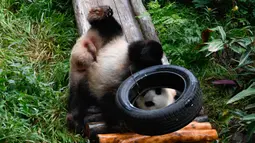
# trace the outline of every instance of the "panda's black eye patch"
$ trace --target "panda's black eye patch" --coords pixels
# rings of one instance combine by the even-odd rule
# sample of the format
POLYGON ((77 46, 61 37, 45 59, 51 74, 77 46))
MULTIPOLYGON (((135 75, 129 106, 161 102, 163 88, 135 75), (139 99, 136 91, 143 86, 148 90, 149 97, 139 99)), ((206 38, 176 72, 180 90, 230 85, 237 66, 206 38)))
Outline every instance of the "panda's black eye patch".
POLYGON ((145 105, 148 107, 154 106, 155 105, 152 101, 148 101, 144 103, 146 104, 145 105))
POLYGON ((161 88, 157 88, 156 87, 155 92, 157 95, 161 95, 161 91, 162 93, 161 88))

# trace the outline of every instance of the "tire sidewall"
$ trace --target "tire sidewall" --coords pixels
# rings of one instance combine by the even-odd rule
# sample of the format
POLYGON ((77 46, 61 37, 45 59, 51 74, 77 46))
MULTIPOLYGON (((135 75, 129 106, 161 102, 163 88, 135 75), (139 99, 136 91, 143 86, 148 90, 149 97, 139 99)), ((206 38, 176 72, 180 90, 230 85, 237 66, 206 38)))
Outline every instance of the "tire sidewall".
MULTIPOLYGON (((158 129, 165 126, 166 120, 170 114, 172 116, 169 122, 175 121, 177 126, 181 123, 183 127, 184 126, 194 119, 198 111, 202 106, 202 102, 200 86, 198 81, 194 75, 188 70, 182 67, 173 65, 156 65, 158 66, 153 66, 140 71, 132 75, 121 84, 117 92, 116 97, 116 104, 120 111, 122 111, 124 117, 127 122, 133 128, 137 128, 134 126, 141 124, 145 124, 142 126, 146 128, 150 125, 155 121, 155 124, 158 124, 158 129), (129 95, 130 89, 136 85, 136 81, 142 80, 144 77, 149 76, 153 74, 165 72, 175 74, 182 78, 185 84, 184 90, 180 96, 175 102, 164 108, 159 109, 155 110, 143 110, 136 107, 131 104, 129 100, 129 95), (181 112, 187 112, 193 110, 195 114, 182 116, 177 114, 181 112), (180 117, 188 117, 185 119, 180 119, 180 117)), ((181 127, 175 127, 176 129, 181 127)), ((165 130, 161 133, 166 132, 165 130)))

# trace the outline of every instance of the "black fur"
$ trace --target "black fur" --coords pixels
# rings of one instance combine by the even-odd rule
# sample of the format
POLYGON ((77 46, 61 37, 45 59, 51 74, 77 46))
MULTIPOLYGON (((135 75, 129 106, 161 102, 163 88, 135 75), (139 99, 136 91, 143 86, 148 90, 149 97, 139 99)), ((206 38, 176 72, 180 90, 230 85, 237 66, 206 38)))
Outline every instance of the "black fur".
POLYGON ((163 64, 161 60, 163 55, 163 50, 161 44, 153 40, 140 40, 142 41, 137 41, 130 44, 129 46, 129 50, 128 52, 130 61, 132 62, 133 66, 135 69, 137 71, 151 66, 163 64))
POLYGON ((117 106, 115 102, 115 93, 109 92, 105 94, 99 101, 99 105, 101 109, 103 114, 103 118, 107 125, 110 126, 118 125, 122 115, 121 116, 121 112, 117 109, 117 106))
POLYGON ((96 99, 90 94, 87 81, 84 77, 83 79, 82 78, 78 83, 78 85, 77 85, 72 84, 72 81, 70 84, 69 95, 67 111, 68 111, 67 120, 67 125, 69 129, 73 130, 78 133, 81 133, 84 126, 84 118, 88 111, 87 109, 92 105, 96 105, 96 99))
POLYGON ((90 25, 91 25, 91 29, 96 30, 98 31, 100 35, 104 40, 105 43, 104 44, 110 41, 114 38, 118 36, 122 36, 123 35, 123 31, 121 25, 116 21, 114 17, 107 17, 100 20, 97 20, 89 21, 90 25))

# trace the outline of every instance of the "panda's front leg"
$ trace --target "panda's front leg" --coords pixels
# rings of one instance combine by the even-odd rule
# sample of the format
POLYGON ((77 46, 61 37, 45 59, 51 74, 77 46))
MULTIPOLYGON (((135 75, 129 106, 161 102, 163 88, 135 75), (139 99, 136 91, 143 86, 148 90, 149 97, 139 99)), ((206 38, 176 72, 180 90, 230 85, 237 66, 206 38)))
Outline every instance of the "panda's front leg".
POLYGON ((117 109, 117 106, 115 100, 115 93, 109 92, 107 93, 103 96, 103 97, 99 99, 99 105, 101 109, 103 117, 103 119, 106 123, 108 127, 112 127, 120 124, 120 122, 122 118, 121 112, 117 109))
POLYGON ((93 104, 95 102, 93 98, 91 97, 90 92, 88 86, 87 80, 83 77, 81 78, 78 73, 73 72, 73 74, 71 71, 70 81, 70 85, 68 103, 68 112, 66 117, 67 125, 70 130, 73 130, 78 133, 82 133, 83 130, 85 126, 84 123, 84 117, 87 115, 88 109, 92 103, 93 104))

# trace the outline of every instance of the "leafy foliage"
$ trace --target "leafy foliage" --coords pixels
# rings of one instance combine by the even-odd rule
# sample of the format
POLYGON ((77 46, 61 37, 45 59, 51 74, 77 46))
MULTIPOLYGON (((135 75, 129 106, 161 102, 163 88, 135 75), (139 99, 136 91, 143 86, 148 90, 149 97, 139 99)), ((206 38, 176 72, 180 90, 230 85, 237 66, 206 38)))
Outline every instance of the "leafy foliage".
POLYGON ((247 135, 245 139, 251 139, 254 132, 255 123, 254 122, 254 112, 252 112, 255 106, 254 103, 253 89, 250 85, 255 81, 254 44, 254 27, 251 26, 253 19, 251 14, 247 15, 246 11, 250 11, 253 1, 215 0, 192 0, 198 11, 184 5, 175 3, 168 2, 163 5, 157 1, 151 1, 148 5, 149 11, 152 17, 157 30, 165 52, 171 61, 171 64, 175 64, 183 66, 191 70, 199 79, 204 92, 204 104, 212 120, 217 126, 223 142, 229 142, 233 138, 232 134, 241 132, 247 135), (214 81, 220 81, 221 83, 216 85, 214 81), (196 45, 202 41, 202 44, 196 45), (213 87, 211 83, 215 84, 213 87))
POLYGON ((187 67, 192 63, 199 63, 203 64, 206 60, 202 54, 198 53, 198 51, 194 49, 195 45, 200 41, 200 31, 204 28, 196 22, 200 20, 197 16, 196 12, 191 9, 187 9, 185 6, 175 3, 169 3, 162 7, 158 2, 150 2, 148 5, 150 15, 152 16, 153 22, 159 34, 160 39, 163 44, 163 47, 167 55, 172 61, 172 63, 181 65, 187 67))
POLYGON ((232 16, 233 14, 237 17, 235 18, 243 18, 247 19, 252 22, 254 22, 255 20, 255 1, 253 0, 195 0, 191 1, 193 2, 196 8, 200 8, 211 7, 209 8, 217 9, 220 18, 223 15, 227 14, 230 12, 232 16))
MULTIPOLYGON (((255 48, 254 27, 249 26, 249 21, 244 28, 240 28, 239 25, 240 24, 234 25, 227 23, 224 27, 220 26, 213 28, 207 29, 203 32, 208 33, 204 35, 211 35, 206 37, 203 44, 204 45, 200 51, 207 51, 207 56, 212 55, 216 61, 220 61, 220 63, 225 65, 229 71, 235 71, 238 75, 236 80, 240 83, 242 87, 246 88, 238 93, 227 102, 227 104, 233 103, 238 104, 247 105, 247 108, 240 108, 243 110, 238 110, 234 109, 234 113, 232 112, 223 116, 229 116, 228 122, 235 120, 240 122, 239 127, 235 126, 236 130, 240 132, 247 132, 248 135, 247 140, 251 140, 252 135, 254 132, 254 122, 255 124, 254 114, 251 110, 254 106, 254 97, 255 93, 254 89, 255 73, 255 61, 254 63, 255 55, 255 48), (244 103, 239 100, 246 98, 246 102, 244 103), (250 85, 247 89, 247 85, 250 85)), ((233 21, 233 18, 229 19, 230 23, 233 21)))

